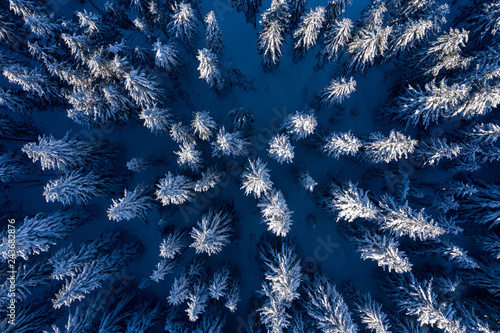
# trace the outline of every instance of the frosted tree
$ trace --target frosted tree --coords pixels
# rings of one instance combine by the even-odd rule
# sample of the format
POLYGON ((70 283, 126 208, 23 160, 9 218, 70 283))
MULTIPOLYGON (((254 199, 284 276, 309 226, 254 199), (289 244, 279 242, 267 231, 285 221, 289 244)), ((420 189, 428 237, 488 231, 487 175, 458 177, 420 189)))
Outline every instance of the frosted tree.
POLYGON ((158 303, 154 306, 148 302, 142 305, 135 311, 131 315, 126 321, 126 329, 124 333, 145 333, 158 323, 161 316, 160 303, 158 303))
POLYGON ((391 333, 388 316, 382 311, 382 305, 372 299, 370 293, 365 293, 360 296, 359 302, 356 302, 356 306, 357 310, 360 315, 362 323, 372 332, 377 333, 391 333))
POLYGON ((222 76, 219 66, 219 61, 217 55, 208 49, 205 48, 201 50, 198 50, 198 54, 197 58, 200 63, 198 67, 200 74, 200 78, 205 80, 210 87, 211 88, 219 92, 223 90, 224 86, 224 79, 222 76))
POLYGON ((500 126, 494 123, 481 123, 475 125, 471 132, 466 132, 466 135, 470 137, 470 139, 473 143, 482 144, 492 144, 496 142, 500 139, 500 126))
POLYGON ((174 306, 182 304, 189 296, 189 279, 187 274, 182 274, 179 278, 175 278, 170 290, 167 300, 169 304, 174 306))
POLYGON ((259 51, 262 56, 262 64, 265 69, 270 71, 275 69, 278 65, 282 54, 281 47, 284 42, 284 29, 282 25, 276 20, 272 20, 274 21, 267 22, 263 28, 263 31, 259 34, 259 38, 257 43, 259 51))
POLYGON ((194 198, 194 194, 193 187, 194 185, 190 179, 182 175, 175 176, 169 171, 161 181, 157 185, 158 189, 156 191, 157 200, 161 201, 164 206, 172 204, 179 205, 190 201, 194 198))
POLYGON ((415 154, 415 157, 422 162, 424 166, 427 165, 435 166, 439 164, 440 160, 444 158, 452 159, 458 156, 462 151, 463 147, 457 144, 453 143, 447 143, 446 138, 434 138, 429 138, 429 143, 422 141, 419 144, 415 154))
POLYGON ((200 139, 205 141, 211 138, 216 127, 216 123, 210 115, 208 111, 199 111, 194 114, 194 118, 191 123, 191 128, 192 126, 195 136, 197 134, 200 139))
POLYGON ((130 97, 139 105, 146 108, 153 107, 160 99, 160 95, 161 91, 159 87, 159 83, 150 75, 146 74, 145 70, 134 69, 129 72, 125 72, 123 75, 124 81, 124 85, 130 97))
POLYGON ((432 59, 436 64, 428 71, 436 77, 443 68, 448 70, 466 67, 469 63, 470 59, 463 58, 460 54, 462 48, 468 42, 469 32, 463 29, 461 30, 451 28, 448 32, 441 35, 434 41, 432 43, 427 52, 426 56, 432 59))
POLYGON ((260 256, 266 266, 265 279, 268 282, 273 294, 275 294, 278 300, 283 301, 288 304, 289 304, 300 296, 298 290, 302 282, 302 275, 300 262, 297 258, 293 246, 283 241, 279 248, 274 248, 267 244, 261 249, 260 256))
POLYGON ((171 16, 172 20, 167 26, 171 34, 173 34, 177 38, 185 41, 189 43, 192 39, 195 31, 196 25, 196 18, 194 10, 190 3, 182 2, 176 2, 172 5, 172 9, 173 13, 171 16))
POLYGON ((65 281, 65 283, 52 300, 54 309, 58 309, 64 306, 70 306, 74 301, 81 300, 88 294, 97 288, 101 287, 102 283, 110 278, 128 264, 130 260, 137 255, 136 243, 127 243, 121 248, 119 248, 110 253, 101 255, 95 260, 85 264, 79 274, 65 281))
POLYGON ((259 15, 259 8, 262 4, 262 0, 231 0, 231 4, 236 8, 238 12, 244 12, 246 22, 249 23, 253 24, 254 28, 256 27, 256 17, 258 13, 259 15))
POLYGON ((319 184, 312 178, 312 177, 309 172, 309 171, 304 172, 300 173, 299 177, 299 181, 302 186, 308 191, 312 193, 314 191, 314 187, 319 184))
POLYGON ((395 33, 394 39, 392 42, 392 53, 396 53, 404 51, 409 50, 417 43, 425 40, 428 36, 431 31, 435 30, 435 23, 430 19, 426 19, 422 18, 417 20, 410 20, 400 27, 395 33))
POLYGON ((314 47, 321 32, 321 30, 325 21, 325 11, 324 7, 316 7, 315 9, 310 11, 307 15, 303 16, 302 22, 297 30, 293 33, 294 43, 294 50, 296 57, 300 57, 304 55, 309 50, 314 47))
POLYGON ((443 255, 450 261, 454 263, 459 267, 463 269, 476 269, 480 267, 480 266, 476 260, 468 254, 468 252, 462 248, 448 241, 444 241, 438 248, 437 253, 443 255))
POLYGON ((176 46, 174 42, 163 43, 159 40, 153 44, 153 50, 155 53, 155 62, 157 66, 164 68, 167 72, 172 73, 177 71, 180 65, 180 56, 176 46))
POLYGON ((226 300, 225 307, 229 309, 230 311, 234 313, 237 309, 237 305, 240 300, 239 296, 240 294, 239 279, 235 278, 232 278, 231 280, 230 278, 228 290, 226 296, 226 300))
POLYGON ((360 30, 358 34, 356 34, 348 46, 348 51, 350 55, 346 65, 349 70, 359 71, 363 71, 367 65, 373 65, 374 61, 377 56, 383 56, 385 51, 388 49, 388 38, 392 31, 392 27, 388 27, 378 30, 370 30, 364 29, 360 30))
POLYGON ((221 249, 230 243, 229 238, 231 234, 233 220, 228 212, 221 210, 214 210, 212 207, 207 213, 202 215, 201 220, 197 224, 198 228, 194 227, 191 232, 191 236, 194 240, 190 247, 194 247, 196 254, 205 253, 209 255, 216 254, 223 250, 221 249))
POLYGON ((397 301, 398 305, 407 310, 407 315, 416 316, 421 326, 426 325, 435 326, 439 329, 447 333, 465 333, 466 331, 457 318, 455 311, 447 302, 438 303, 436 294, 432 291, 432 282, 425 281, 422 283, 417 282, 413 276, 411 276, 411 282, 409 286, 400 286, 403 290, 404 297, 397 301))
POLYGON ((209 190, 210 189, 215 187, 220 181, 222 176, 220 172, 218 171, 212 166, 212 167, 207 168, 206 171, 203 171, 200 179, 195 182, 194 187, 195 192, 204 192, 209 190))
POLYGON ((63 171, 67 171, 74 168, 92 163, 96 163, 104 160, 104 158, 99 150, 100 146, 94 147, 97 145, 85 140, 80 140, 70 137, 68 132, 62 139, 58 140, 51 136, 42 136, 38 138, 38 143, 32 142, 25 144, 21 150, 25 153, 35 162, 40 161, 42 170, 49 169, 58 169, 63 171))
POLYGON ((245 195, 253 194, 255 198, 259 198, 267 193, 271 191, 273 183, 270 178, 269 171, 267 168, 267 164, 259 158, 253 160, 249 159, 244 171, 241 175, 242 184, 241 189, 245 189, 245 195))
POLYGON ((220 55, 223 47, 223 36, 218 24, 214 11, 210 11, 205 18, 206 27, 205 40, 205 44, 208 50, 216 54, 220 55))
POLYGON ((486 289, 489 293, 497 297, 500 297, 500 287, 498 283, 498 277, 500 273, 500 266, 497 261, 489 260, 484 260, 480 268, 472 271, 467 274, 467 282, 471 285, 486 289))
POLYGON ((211 298, 218 300, 226 295, 228 290, 230 279, 230 271, 228 266, 224 265, 214 273, 209 285, 208 288, 211 298))
POLYGON ((336 186, 333 187, 330 193, 332 197, 327 200, 327 208, 333 213, 337 213, 337 222, 341 219, 351 222, 358 218, 373 220, 378 218, 379 212, 377 208, 368 197, 368 193, 357 187, 357 185, 349 181, 345 186, 341 188, 336 186))
POLYGON ((183 143, 180 147, 180 151, 174 151, 174 154, 178 155, 177 162, 179 166, 184 167, 189 167, 191 170, 196 171, 200 169, 202 165, 201 151, 195 149, 195 144, 191 144, 183 143))
POLYGON ((60 30, 60 26, 55 22, 55 18, 54 14, 48 15, 39 12, 37 13, 32 13, 28 16, 24 17, 25 24, 30 28, 31 32, 38 36, 42 38, 47 37, 51 37, 57 34, 60 30))
POLYGON ((359 150, 362 146, 361 140, 356 137, 349 131, 345 133, 333 132, 325 138, 324 143, 321 148, 323 153, 329 157, 333 157, 337 159, 342 155, 353 156, 357 154, 359 150))
POLYGON ((288 163, 292 163, 294 156, 294 148, 291 144, 288 136, 284 134, 275 134, 269 142, 269 146, 268 151, 270 156, 281 164, 284 162, 288 163))
POLYGON ((465 84, 454 84, 449 87, 443 79, 438 86, 434 81, 426 84, 423 91, 419 87, 415 88, 411 86, 408 87, 405 94, 398 98, 397 105, 395 113, 398 118, 406 122, 407 126, 422 123, 426 129, 432 123, 437 123, 441 121, 447 120, 453 116, 459 106, 468 98, 471 88, 465 84))
POLYGON ((108 208, 107 213, 109 219, 118 222, 125 220, 129 221, 130 220, 137 217, 141 219, 145 220, 147 213, 152 209, 153 205, 152 199, 149 194, 148 188, 144 186, 139 185, 132 191, 124 190, 124 197, 119 199, 112 199, 112 205, 108 208))
POLYGON ((353 24, 351 20, 347 18, 343 18, 345 19, 335 21, 334 26, 327 30, 324 39, 323 46, 321 50, 318 55, 320 66, 327 62, 337 59, 339 53, 347 44, 350 41, 353 27, 353 24))
POLYGON ((158 164, 159 160, 160 161, 158 157, 154 155, 147 155, 149 156, 141 157, 135 157, 130 160, 126 164, 127 169, 134 172, 141 172, 153 166, 158 164))
POLYGON ((215 139, 211 144, 213 149, 212 156, 218 157, 227 156, 231 156, 235 157, 247 155, 248 151, 249 144, 243 137, 241 132, 237 131, 230 133, 226 131, 224 127, 221 127, 215 139))
POLYGON ((262 294, 266 296, 265 301, 261 308, 257 309, 260 317, 260 322, 266 326, 268 332, 275 333, 281 333, 290 325, 290 321, 291 317, 286 311, 288 304, 283 300, 279 298, 277 294, 272 291, 270 286, 265 282, 262 287, 262 294))
POLYGON ((321 99, 323 103, 328 105, 332 105, 336 103, 342 103, 343 100, 349 97, 352 93, 356 91, 355 86, 356 88, 356 81, 351 76, 348 82, 343 76, 339 79, 333 79, 329 84, 329 85, 324 88, 321 93, 322 98, 321 99))
POLYGON ((355 240, 358 245, 358 251, 361 252, 361 258, 365 260, 369 259, 377 261, 378 266, 388 270, 390 272, 394 271, 396 273, 403 273, 411 271, 412 265, 409 261, 404 252, 398 250, 399 243, 392 238, 368 231, 363 234, 363 236, 355 240))
POLYGON ((36 255, 49 250, 51 246, 56 245, 58 241, 67 237, 77 227, 86 221, 86 216, 82 216, 73 211, 57 211, 47 214, 39 213, 32 217, 25 217, 22 223, 16 225, 16 229, 5 229, 0 234, 0 254, 5 260, 20 257, 27 261, 29 256, 36 255), (9 230, 15 230, 15 242, 11 241, 13 232, 9 230))
POLYGON ((173 260, 169 259, 161 259, 157 264, 155 268, 149 278, 150 278, 151 281, 158 283, 162 280, 164 280, 166 275, 172 273, 175 267, 175 263, 173 260))
POLYGON ((358 332, 358 329, 352 318, 352 314, 349 310, 347 305, 342 297, 331 284, 323 279, 316 278, 307 289, 308 302, 304 305, 308 313, 315 321, 315 325, 318 330, 325 332, 354 333, 358 332))
POLYGON ((407 201, 404 206, 399 206, 394 202, 394 198, 388 195, 384 195, 379 203, 379 205, 383 211, 381 229, 384 230, 388 230, 393 234, 399 237, 407 235, 414 240, 418 239, 423 241, 430 239, 434 239, 444 234, 445 230, 436 223, 432 218, 425 214, 424 209, 416 211, 409 207, 407 201))
POLYGON ((261 201, 257 205, 261 210, 263 222, 268 224, 268 230, 273 232, 277 236, 285 237, 290 230, 293 220, 290 218, 293 212, 289 209, 287 204, 281 191, 274 190, 267 195, 265 195, 261 201))
POLYGON ((57 179, 48 181, 48 182, 44 187, 43 195, 47 202, 59 202, 65 205, 70 205, 74 203, 79 204, 87 204, 92 198, 99 197, 106 197, 112 188, 112 185, 109 179, 102 176, 98 175, 91 171, 89 172, 85 172, 81 170, 76 170, 68 173, 57 179))
POLYGON ((189 320, 193 322, 198 320, 199 316, 204 312, 209 298, 209 294, 206 287, 199 283, 194 285, 188 297, 188 307, 186 310, 189 320))
POLYGON ((184 126, 182 122, 174 122, 170 127, 169 134, 173 141, 177 143, 188 144, 196 144, 195 139, 193 135, 187 126, 184 126))
POLYGON ((183 254, 181 253, 184 248, 184 242, 185 234, 177 230, 176 231, 164 237, 160 246, 160 257, 167 259, 173 259, 177 256, 183 254))
POLYGON ((387 163, 393 160, 398 160, 402 158, 408 158, 408 154, 413 153, 417 144, 417 141, 405 136, 401 133, 393 130, 392 129, 388 137, 384 137, 382 133, 378 132, 369 134, 369 142, 365 144, 365 158, 372 163, 378 163, 383 161, 387 163))
POLYGON ((475 237, 476 243, 477 244, 485 251, 490 252, 494 259, 500 259, 500 236, 493 234, 489 234, 491 235, 481 236, 477 236, 475 237))
POLYGON ((101 23, 103 19, 96 14, 91 12, 87 12, 84 8, 84 12, 78 11, 76 12, 79 22, 80 28, 85 28, 84 33, 87 35, 95 35, 102 34, 105 27, 101 23))
POLYGON ((8 80, 11 83, 20 85, 25 91, 37 93, 38 96, 51 100, 58 92, 57 87, 53 82, 49 80, 49 76, 44 73, 39 69, 35 67, 31 69, 15 64, 14 65, 4 66, 2 72, 2 73, 8 80))
POLYGON ((297 111, 293 114, 289 114, 284 120, 282 126, 290 136, 296 140, 303 139, 310 135, 315 131, 317 124, 316 118, 314 114, 314 110, 311 109, 307 112, 303 111, 301 112, 297 111))

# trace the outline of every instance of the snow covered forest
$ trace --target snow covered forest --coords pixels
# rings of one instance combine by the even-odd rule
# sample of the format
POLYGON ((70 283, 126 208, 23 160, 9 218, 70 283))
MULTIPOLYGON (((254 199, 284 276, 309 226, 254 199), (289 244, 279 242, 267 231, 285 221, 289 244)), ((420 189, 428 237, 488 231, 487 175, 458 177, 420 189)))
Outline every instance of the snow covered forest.
POLYGON ((0 0, 0 332, 11 333, 139 333, 143 332, 196 333, 356 333, 500 333, 500 0, 455 0, 0 0))

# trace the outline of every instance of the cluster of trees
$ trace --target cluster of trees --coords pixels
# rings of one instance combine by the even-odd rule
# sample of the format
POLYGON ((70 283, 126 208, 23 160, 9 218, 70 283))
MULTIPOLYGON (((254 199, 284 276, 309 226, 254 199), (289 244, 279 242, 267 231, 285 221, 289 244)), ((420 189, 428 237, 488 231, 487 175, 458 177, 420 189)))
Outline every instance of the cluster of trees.
MULTIPOLYGON (((239 311, 249 311, 248 332, 295 332, 493 332, 499 326, 500 268, 500 186, 496 174, 484 175, 500 161, 500 126, 495 112, 500 104, 498 34, 500 23, 500 3, 438 4, 432 1, 372 0, 356 22, 343 16, 349 0, 333 0, 311 9, 305 0, 274 0, 260 15, 261 0, 231 0, 231 4, 257 29, 256 45, 265 71, 276 71, 288 45, 295 63, 316 52, 315 71, 338 64, 344 71, 335 75, 304 109, 286 114, 260 151, 256 149, 258 133, 253 127, 254 113, 241 106, 227 112, 228 124, 220 114, 195 108, 182 82, 186 67, 196 67, 200 78, 222 99, 234 85, 246 86, 246 78, 224 58, 223 35, 214 10, 203 15, 198 1, 120 0, 76 11, 71 19, 59 16, 46 1, 10 0, 0 3, 0 70, 7 88, 0 88, 0 108, 11 111, 0 117, 0 181, 6 193, 29 183, 40 183, 49 210, 17 220, 14 241, 8 223, 0 229, 0 271, 7 272, 15 260, 16 294, 11 296, 9 278, 0 279, 0 331, 5 332, 62 332, 56 323, 65 311, 67 332, 144 332, 161 323, 167 332, 225 332, 226 315, 239 311), (159 211, 167 221, 176 211, 218 192, 231 164, 236 166, 241 193, 255 199, 258 213, 269 234, 260 241, 261 285, 254 308, 240 305, 240 270, 221 255, 238 235, 238 207, 215 201, 196 211, 197 223, 184 228, 174 222, 160 230, 159 261, 137 288, 172 282, 166 300, 145 302, 135 292, 106 290, 106 282, 118 278, 132 261, 144 255, 140 240, 119 228, 76 244, 61 243, 77 229, 106 213, 110 221, 148 220, 150 212, 159 211), (371 294, 354 284, 333 284, 319 266, 311 271, 300 258, 303 249, 292 245, 293 211, 286 203, 289 195, 271 175, 286 167, 318 206, 331 214, 339 232, 353 245, 363 260, 373 261, 381 272, 372 278, 384 288, 371 294), (64 110, 72 121, 89 129, 140 123, 157 138, 169 137, 176 146, 169 169, 151 183, 130 184, 133 174, 167 163, 157 155, 142 155, 123 162, 124 150, 102 137, 97 140, 68 131, 63 137, 41 132, 32 122, 31 114, 48 110, 64 110), (352 130, 335 130, 318 121, 320 115, 356 95, 365 70, 386 61, 401 73, 388 72, 391 96, 379 114, 385 129, 359 136, 352 130), (298 154, 305 146, 317 158, 354 161, 370 170, 358 182, 333 178, 329 184, 315 182, 325 178, 302 167, 289 168, 296 161, 307 163, 298 154), (9 325, 8 304, 16 302, 16 326, 9 325), (174 94, 193 111, 179 113, 174 94), (132 34, 139 34, 140 45, 133 45, 132 34), (429 256, 437 268, 428 268, 429 256), (391 183, 380 187, 379 180, 391 183)), ((3 222, 14 213, 6 200, 0 212, 3 222)))

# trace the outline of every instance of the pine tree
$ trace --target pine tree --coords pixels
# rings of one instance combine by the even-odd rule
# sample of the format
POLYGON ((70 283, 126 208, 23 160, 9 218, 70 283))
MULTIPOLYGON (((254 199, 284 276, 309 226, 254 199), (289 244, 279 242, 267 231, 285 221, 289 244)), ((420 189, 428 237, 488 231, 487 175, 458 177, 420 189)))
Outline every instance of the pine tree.
POLYGON ((107 280, 115 273, 119 271, 128 264, 130 260, 136 256, 137 252, 137 245, 134 243, 127 243, 121 248, 119 248, 110 253, 101 255, 95 260, 85 264, 80 273, 69 280, 66 280, 65 283, 57 293, 55 299, 52 300, 54 309, 58 309, 64 306, 70 306, 72 302, 82 300, 85 296, 95 289, 101 287, 102 283, 107 280))
POLYGON ((305 305, 305 307, 308 313, 315 321, 316 328, 324 332, 354 333, 358 332, 357 325, 353 322, 351 313, 342 297, 330 283, 321 281, 323 279, 316 278, 307 289, 308 301, 305 305))
POLYGON ((378 163, 384 161, 386 164, 393 160, 400 160, 404 155, 404 158, 408 158, 408 154, 413 153, 417 144, 417 140, 413 140, 396 131, 392 130, 390 133, 389 137, 384 137, 382 133, 378 132, 370 134, 369 139, 371 141, 365 144, 365 158, 372 163, 378 163))
POLYGON ((194 113, 194 118, 191 123, 191 127, 192 127, 195 135, 198 135, 199 138, 204 141, 208 140, 211 138, 216 127, 216 124, 214 120, 210 115, 208 111, 202 111, 194 113))
POLYGON ((500 126, 494 123, 481 123, 475 125, 471 132, 466 132, 466 135, 470 137, 473 143, 482 144, 492 144, 496 142, 500 139, 500 126))
POLYGON ((135 311, 131 315, 126 321, 126 329, 124 333, 146 333, 154 326, 158 323, 161 316, 160 303, 158 303, 154 306, 148 302, 142 305, 135 311))
POLYGON ((333 25, 325 34, 324 43, 322 48, 318 55, 319 60, 319 64, 322 65, 327 62, 337 59, 339 53, 347 44, 350 40, 353 27, 353 24, 351 20, 347 18, 345 18, 340 21, 337 20, 333 25))
POLYGON ((256 27, 256 19, 257 15, 259 12, 259 8, 262 4, 262 0, 231 0, 231 4, 236 8, 238 12, 244 12, 246 22, 249 23, 253 24, 254 28, 256 27))
POLYGON ((284 162, 288 163, 292 163, 294 156, 294 148, 291 144, 289 139, 287 135, 283 134, 278 134, 273 136, 269 142, 269 146, 268 151, 270 156, 276 160, 281 164, 284 162))
POLYGON ((277 333, 281 333, 290 325, 290 321, 291 317, 286 311, 288 304, 283 300, 279 298, 277 294, 273 292, 268 284, 264 283, 262 287, 262 294, 266 296, 266 299, 263 305, 258 309, 260 320, 260 322, 266 326, 268 332, 277 333))
POLYGON ((230 271, 228 266, 224 265, 214 273, 208 288, 211 298, 218 300, 226 295, 230 280, 230 271))
POLYGON ((259 198, 267 193, 271 190, 273 183, 270 179, 269 171, 267 168, 267 164, 259 158, 253 160, 249 159, 244 171, 241 175, 242 184, 241 189, 245 189, 245 195, 253 194, 255 198, 259 198))
POLYGON ((216 136, 215 141, 211 143, 213 149, 212 156, 218 157, 227 156, 231 156, 235 157, 247 155, 248 149, 249 144, 242 136, 241 132, 237 131, 232 133, 226 132, 225 128, 221 127, 218 134, 216 136))
POLYGON ((268 224, 268 230, 273 232, 276 236, 286 237, 290 229, 293 222, 291 216, 293 212, 289 209, 287 204, 281 191, 272 191, 269 195, 265 195, 261 201, 257 205, 261 210, 263 222, 268 224))
POLYGON ((51 135, 48 137, 42 136, 38 138, 38 144, 34 142, 28 143, 20 150, 35 162, 39 160, 43 170, 48 169, 58 169, 62 171, 67 171, 74 168, 85 165, 89 163, 94 164, 103 160, 104 158, 99 150, 95 149, 91 142, 70 137, 68 132, 62 139, 57 140, 51 135))
POLYGON ((353 135, 349 131, 345 133, 333 132, 325 138, 324 142, 326 142, 322 146, 322 152, 329 157, 333 157, 337 159, 342 155, 353 156, 357 154, 359 150, 362 146, 361 140, 353 135))
POLYGON ((217 55, 208 49, 205 48, 201 50, 198 50, 198 54, 197 58, 200 63, 198 67, 200 74, 200 78, 205 80, 210 87, 211 88, 219 92, 221 92, 224 88, 224 79, 222 76, 219 66, 219 61, 217 55))
POLYGON ((375 30, 362 29, 359 32, 348 45, 348 51, 350 54, 347 64, 347 69, 355 71, 363 71, 367 65, 373 65, 376 57, 380 55, 383 56, 388 47, 388 38, 392 31, 392 27, 388 27, 375 30))
POLYGON ((384 195, 379 203, 383 213, 381 229, 384 230, 388 229, 393 234, 399 237, 406 235, 414 240, 418 239, 422 241, 430 239, 434 239, 444 234, 445 230, 441 227, 430 217, 426 215, 423 208, 419 211, 416 211, 409 207, 407 201, 404 206, 399 206, 394 202, 394 198, 388 195, 384 195))
POLYGON ((311 9, 310 13, 304 16, 301 23, 299 28, 295 31, 293 35, 294 41, 294 54, 296 58, 300 58, 308 51, 315 46, 317 40, 320 35, 325 19, 325 11, 324 7, 316 7, 314 11, 311 9))
POLYGON ((23 163, 20 157, 16 155, 13 151, 10 151, 1 155, 0 156, 0 181, 5 183, 13 181, 23 177, 24 175, 29 174, 30 169, 23 163))
POLYGON ((12 83, 20 85, 26 92, 35 92, 40 97, 42 97, 48 100, 52 100, 58 93, 58 88, 52 81, 47 78, 50 77, 36 67, 27 68, 17 64, 3 66, 2 74, 12 83))
POLYGON ((125 220, 129 221, 130 220, 137 217, 141 219, 145 220, 147 214, 153 207, 152 199, 150 196, 146 187, 139 185, 132 191, 125 190, 124 197, 116 200, 112 198, 112 205, 108 209, 107 214, 109 219, 118 222, 125 220))
POLYGON ((240 107, 233 109, 228 112, 228 116, 232 118, 233 120, 234 128, 237 130, 243 130, 251 126, 251 123, 255 120, 255 116, 253 112, 245 109, 243 107, 240 107))
POLYGON ((303 111, 301 112, 297 111, 293 114, 289 114, 284 120, 282 126, 293 139, 298 140, 303 139, 312 134, 317 126, 317 120, 312 109, 307 112, 303 111))
POLYGON ((412 265, 409 261, 404 252, 398 250, 399 243, 392 238, 368 231, 363 234, 362 238, 355 239, 358 246, 358 251, 361 252, 361 258, 365 260, 370 259, 377 261, 378 266, 388 270, 390 272, 394 271, 396 273, 405 273, 411 271, 412 265))
POLYGON ((370 293, 365 293, 361 295, 359 302, 356 302, 357 311, 359 312, 362 321, 371 332, 378 333, 390 333, 391 326, 389 323, 388 317, 382 310, 382 305, 372 299, 370 293))
POLYGON ((164 280, 166 275, 172 273, 175 267, 175 263, 173 260, 169 259, 161 259, 157 264, 155 268, 149 278, 150 278, 151 281, 158 283, 162 280, 164 280))
POLYGON ((180 64, 180 56, 176 46, 174 42, 163 43, 158 39, 156 43, 153 44, 153 51, 155 51, 155 61, 156 65, 161 67, 165 69, 168 73, 172 73, 178 71, 180 64))
POLYGON ((170 127, 169 134, 173 141, 177 143, 188 144, 196 144, 195 138, 187 126, 184 126, 182 122, 173 122, 170 127))
POLYGON ((178 155, 177 162, 179 166, 184 167, 189 167, 192 171, 197 171, 201 168, 202 164, 201 152, 195 149, 195 144, 189 144, 183 143, 180 147, 180 151, 174 151, 174 154, 178 155))
POLYGON ((69 236, 74 229, 86 221, 86 216, 82 216, 74 211, 56 211, 48 214, 39 213, 32 217, 25 217, 22 223, 16 227, 14 242, 12 236, 13 232, 9 231, 14 229, 3 230, 0 234, 0 254, 5 260, 20 257, 25 260, 30 256, 39 254, 47 251, 60 240, 69 236))
POLYGON ((169 296, 167 298, 169 304, 174 306, 182 304, 189 296, 189 280, 187 274, 182 274, 179 278, 175 278, 170 290, 169 296))
POLYGON ((379 214, 378 210, 368 197, 368 192, 365 192, 361 189, 357 188, 357 184, 354 184, 349 181, 343 188, 337 187, 333 187, 331 191, 331 197, 327 202, 327 208, 333 213, 337 213, 337 222, 341 219, 351 222, 358 218, 373 220, 377 219, 379 214))
POLYGON ((303 279, 301 269, 300 262, 295 255, 295 251, 292 245, 282 242, 280 248, 274 248, 267 244, 263 248, 260 253, 260 256, 266 266, 265 279, 269 283, 272 293, 276 296, 278 300, 285 302, 289 307, 292 301, 301 297, 298 291, 303 279))
POLYGON ((417 319, 420 325, 428 325, 432 326, 436 325, 437 328, 447 333, 466 333, 465 328, 461 325, 460 320, 456 318, 455 312, 450 305, 444 302, 438 305, 436 294, 432 290, 432 282, 425 281, 422 283, 417 282, 413 276, 411 276, 411 284, 408 286, 400 286, 403 290, 403 298, 398 301, 398 305, 407 310, 407 315, 417 316, 417 319))
POLYGON ((165 177, 166 178, 161 179, 159 184, 157 184, 158 189, 156 192, 157 200, 160 200, 164 206, 172 204, 179 205, 190 201, 194 198, 194 194, 193 187, 194 185, 190 179, 182 175, 173 176, 169 171, 165 177))
POLYGON ((43 194, 47 202, 59 202, 65 205, 71 205, 74 203, 87 205, 92 198, 99 197, 106 197, 112 188, 112 184, 108 178, 98 175, 91 171, 89 173, 82 170, 75 170, 67 173, 58 179, 50 180, 44 187, 43 194))
POLYGON ((197 222, 198 228, 194 227, 190 234, 195 241, 189 246, 195 248, 196 254, 205 253, 209 255, 216 254, 223 250, 221 249, 230 243, 229 238, 231 234, 233 220, 229 213, 222 210, 215 211, 211 208, 207 213, 202 215, 201 221, 197 222))
POLYGON ((277 20, 268 22, 263 28, 263 31, 259 35, 259 39, 257 43, 259 51, 262 56, 262 65, 265 70, 271 71, 275 69, 279 64, 282 53, 281 46, 284 42, 284 29, 277 20))
POLYGON ((205 20, 206 25, 205 42, 206 48, 215 54, 220 55, 223 48, 223 36, 214 13, 215 12, 211 11, 206 15, 205 20))
POLYGON ((307 4, 307 0, 290 0, 289 2, 290 16, 290 20, 289 25, 292 30, 296 29, 306 11, 307 4))
POLYGON ((326 13, 325 17, 327 23, 333 22, 338 18, 340 18, 343 14, 345 10, 346 5, 351 5, 353 1, 349 0, 330 0, 325 7, 326 13))
POLYGON ((352 93, 356 91, 355 86, 356 88, 356 81, 351 77, 348 83, 345 78, 341 77, 340 79, 333 79, 322 91, 322 102, 328 105, 332 105, 336 103, 342 103, 343 100, 349 97, 352 93))
POLYGON ((153 107, 160 99, 160 92, 159 84, 154 78, 149 75, 148 76, 144 70, 134 69, 129 72, 124 74, 124 84, 130 96, 139 106, 147 108, 153 107))
POLYGON ((237 309, 237 305, 240 300, 239 296, 240 294, 239 279, 235 278, 232 278, 229 282, 228 292, 227 292, 226 296, 227 302, 226 300, 225 307, 227 308, 232 312, 234 313, 237 309))
POLYGON ((446 138, 436 138, 430 137, 428 143, 424 141, 420 142, 416 151, 415 157, 422 162, 423 166, 428 165, 435 166, 439 164, 440 160, 444 158, 451 159, 455 158, 461 153, 463 148, 459 145, 454 143, 448 144, 446 138))
POLYGON ((201 178, 195 182, 194 187, 195 192, 205 192, 212 188, 213 188, 220 182, 221 178, 221 173, 217 171, 214 167, 210 167, 205 170, 207 171, 202 172, 201 178))
POLYGON ((188 299, 188 308, 186 309, 187 315, 188 313, 189 320, 193 322, 198 320, 200 315, 204 312, 209 298, 209 294, 206 287, 199 283, 194 285, 192 290, 189 294, 188 299))
POLYGON ((467 254, 468 252, 462 248, 448 241, 444 241, 441 245, 436 252, 443 255, 447 257, 448 260, 455 263, 459 267, 463 269, 476 269, 480 267, 478 263, 474 258, 467 254))
POLYGON ((500 5, 497 1, 492 3, 485 3, 482 8, 480 12, 475 15, 471 21, 473 22, 471 25, 475 34, 480 36, 482 38, 489 33, 495 37, 500 27, 499 20, 500 22, 500 5))
POLYGON ((392 43, 392 53, 395 54, 399 52, 405 51, 409 50, 414 47, 416 43, 424 41, 428 36, 430 32, 435 30, 434 22, 430 19, 421 18, 415 21, 411 20, 400 26, 395 33, 394 40, 392 43))
POLYGON ((26 25, 30 28, 31 32, 38 36, 42 38, 47 37, 49 38, 54 36, 60 32, 60 26, 55 22, 55 18, 54 14, 48 15, 44 14, 40 12, 36 12, 24 17, 24 21, 26 25))
POLYGON ((168 28, 171 33, 177 38, 185 41, 188 43, 190 43, 194 36, 193 35, 195 31, 196 23, 196 18, 194 10, 190 3, 182 2, 175 2, 172 6, 173 15, 171 15, 172 21, 168 24, 168 28))

